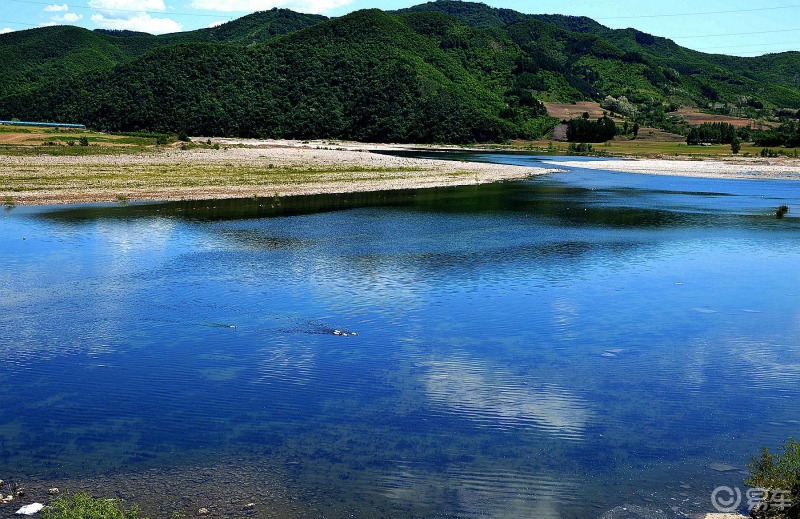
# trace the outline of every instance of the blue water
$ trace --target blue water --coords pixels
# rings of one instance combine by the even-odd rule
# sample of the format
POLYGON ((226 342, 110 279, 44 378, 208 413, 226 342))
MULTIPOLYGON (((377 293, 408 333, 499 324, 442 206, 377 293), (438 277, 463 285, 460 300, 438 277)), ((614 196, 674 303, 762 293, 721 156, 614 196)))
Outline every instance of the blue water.
POLYGON ((196 462, 242 456, 258 465, 285 467, 285 484, 297 498, 301 517, 595 517, 627 503, 677 516, 711 510, 710 493, 718 485, 742 486, 749 455, 763 445, 774 449, 800 428, 800 221, 791 211, 783 220, 774 216, 778 204, 800 209, 800 187, 793 182, 689 179, 575 169, 526 181, 476 187, 286 199, 6 209, 0 217, 0 395, 0 479, 71 480, 169 470, 196 462))

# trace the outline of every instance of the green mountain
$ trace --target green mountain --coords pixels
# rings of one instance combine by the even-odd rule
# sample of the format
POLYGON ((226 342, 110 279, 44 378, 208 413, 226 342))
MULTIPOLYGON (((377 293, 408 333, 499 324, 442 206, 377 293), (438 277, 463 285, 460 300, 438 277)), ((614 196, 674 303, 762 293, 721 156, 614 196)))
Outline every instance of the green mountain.
POLYGON ((81 28, 70 26, 56 26, 8 33, 0 36, 0 98, 15 93, 33 89, 89 71, 100 69, 109 69, 126 58, 124 52, 101 35, 81 28))
MULTIPOLYGON (((612 30, 589 18, 560 15, 528 15, 491 7, 481 3, 461 2, 457 0, 439 0, 410 8, 399 12, 442 12, 474 27, 489 27, 514 32, 516 25, 539 21, 563 31, 557 38, 557 57, 573 75, 581 77, 602 95, 625 96, 637 103, 645 103, 649 97, 664 103, 706 105, 711 102, 745 103, 800 108, 800 52, 787 52, 750 58, 708 54, 681 47, 669 39, 658 37, 634 29, 612 30), (599 38, 587 48, 592 37, 599 38), (587 45, 580 45, 580 36, 587 45)), ((585 96, 597 98, 584 89, 579 88, 585 96)), ((537 40, 536 34, 531 32, 531 41, 537 40)), ((526 41, 515 40, 523 47, 526 41)), ((546 50, 540 45, 538 51, 546 50)))
POLYGON ((0 97, 36 88, 98 70, 108 70, 152 50, 182 43, 203 42, 247 45, 263 43, 277 36, 296 31, 326 20, 325 16, 303 14, 284 9, 273 9, 269 11, 255 13, 216 27, 187 32, 155 36, 145 33, 125 31, 88 30, 72 26, 57 26, 21 31, 0 35, 0 97))
MULTIPOLYGON (((31 118, 89 121, 98 128, 125 130, 185 131, 200 134, 306 138, 317 137, 342 137, 361 140, 427 142, 466 142, 514 137, 521 127, 500 116, 507 104, 484 71, 472 63, 486 46, 484 60, 490 70, 504 66, 509 77, 514 57, 492 48, 489 39, 474 39, 466 60, 475 72, 467 71, 458 57, 441 50, 436 43, 441 23, 459 26, 469 36, 474 30, 440 14, 426 29, 433 34, 421 35, 412 28, 415 21, 373 10, 361 11, 298 31, 263 45, 241 46, 202 43, 182 44, 159 48, 107 71, 97 71, 38 90, 6 98, 3 103, 11 113, 31 118)), ((542 111, 538 104, 527 117, 534 120, 542 111)))
POLYGON ((699 53, 633 29, 611 30, 587 18, 552 15, 529 15, 476 3, 441 0, 392 13, 369 9, 335 19, 275 9, 245 17, 214 28, 157 36, 126 31, 90 31, 73 27, 53 27, 0 35, 0 118, 77 121, 105 130, 185 131, 192 134, 306 138, 344 138, 373 141, 430 142, 492 141, 543 136, 557 121, 547 117, 541 101, 595 100, 635 121, 670 128, 669 111, 682 104, 750 111, 800 107, 799 52, 744 58, 699 53))

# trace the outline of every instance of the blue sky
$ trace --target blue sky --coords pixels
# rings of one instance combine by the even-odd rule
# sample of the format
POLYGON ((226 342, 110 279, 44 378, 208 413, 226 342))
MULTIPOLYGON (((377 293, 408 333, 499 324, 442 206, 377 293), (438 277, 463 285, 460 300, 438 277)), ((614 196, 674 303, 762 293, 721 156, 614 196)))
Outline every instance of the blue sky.
MULTIPOLYGON (((681 45, 706 52, 746 56, 800 49, 800 0, 766 1, 762 3, 740 0, 698 2, 686 0, 675 0, 668 2, 644 2, 640 0, 564 0, 557 2, 540 2, 525 0, 487 0, 486 4, 529 13, 552 13, 588 16, 612 28, 632 27, 660 36, 671 38, 681 45)), ((0 33, 54 24, 72 24, 92 29, 101 28, 140 30, 156 34, 201 28, 231 20, 255 11, 279 7, 334 16, 365 8, 396 9, 422 3, 422 0, 70 0, 50 2, 37 0, 0 0, 0 33)))

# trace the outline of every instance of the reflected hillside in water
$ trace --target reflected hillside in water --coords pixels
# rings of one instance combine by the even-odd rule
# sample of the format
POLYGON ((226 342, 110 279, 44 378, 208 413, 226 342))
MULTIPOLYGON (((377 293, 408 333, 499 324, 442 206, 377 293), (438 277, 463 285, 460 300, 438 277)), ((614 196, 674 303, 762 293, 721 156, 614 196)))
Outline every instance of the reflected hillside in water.
MULTIPOLYGON (((177 218, 200 222, 304 215, 370 207, 402 208, 433 213, 467 213, 474 214, 500 212, 520 213, 535 217, 551 217, 567 223, 623 228, 689 226, 720 226, 739 225, 736 216, 745 216, 770 224, 778 205, 800 205, 794 183, 786 181, 758 182, 734 180, 661 177, 574 169, 567 172, 535 177, 528 181, 499 183, 491 185, 339 194, 154 203, 107 204, 55 208, 44 213, 42 217, 66 223, 77 223, 99 219, 121 219, 155 217, 177 218)), ((502 161, 506 154, 478 155, 464 153, 471 160, 502 161)))
POLYGON ((520 213, 528 216, 549 217, 577 224, 616 227, 649 227, 702 224, 704 219, 678 218, 673 212, 636 206, 637 199, 628 192, 612 192, 602 193, 595 190, 555 185, 541 186, 531 182, 520 182, 493 185, 345 194, 193 201, 157 203, 134 203, 122 205, 93 205, 52 209, 39 215, 56 223, 75 224, 86 223, 101 219, 125 219, 163 217, 199 222, 210 222, 305 215, 373 207, 400 208, 432 213, 475 214, 503 212, 520 213), (603 207, 594 206, 605 196, 634 205, 603 207))

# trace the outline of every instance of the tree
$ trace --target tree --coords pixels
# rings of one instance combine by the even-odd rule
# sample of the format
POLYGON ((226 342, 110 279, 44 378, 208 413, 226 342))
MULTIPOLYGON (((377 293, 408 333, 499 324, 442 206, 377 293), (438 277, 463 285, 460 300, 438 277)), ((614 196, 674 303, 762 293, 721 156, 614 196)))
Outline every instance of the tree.
POLYGON ((605 116, 594 122, 581 118, 573 119, 567 122, 567 140, 573 142, 602 142, 613 139, 617 132, 616 123, 610 118, 605 116))
POLYGON ((82 146, 86 147, 89 146, 89 142, 88 137, 84 136, 81 136, 79 140, 79 145, 82 146))
POLYGON ((638 136, 639 130, 640 128, 638 123, 634 123, 632 130, 633 135, 633 139, 636 139, 638 136))
POLYGON ((731 142, 731 150, 733 154, 738 154, 741 148, 741 139, 738 138, 740 137, 734 137, 732 141, 731 142))
POLYGON ((713 123, 704 123, 698 126, 691 127, 687 137, 687 145, 695 145, 703 143, 720 144, 731 144, 736 135, 736 131, 732 124, 722 122, 717 122, 713 123))

